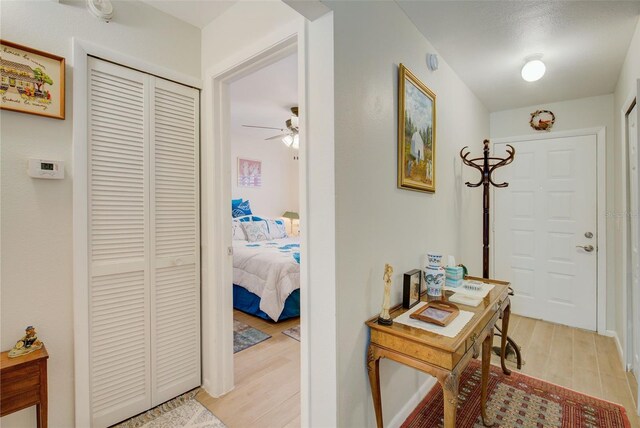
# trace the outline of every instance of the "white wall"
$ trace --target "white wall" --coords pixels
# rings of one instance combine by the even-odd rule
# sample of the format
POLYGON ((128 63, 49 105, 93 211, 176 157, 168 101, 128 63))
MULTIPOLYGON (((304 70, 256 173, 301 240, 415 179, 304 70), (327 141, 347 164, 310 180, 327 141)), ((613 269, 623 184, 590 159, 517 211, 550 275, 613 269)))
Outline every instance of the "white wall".
MULTIPOLYGON (((614 96, 610 94, 573 100, 537 105, 490 113, 490 131, 492 139, 538 134, 542 131, 536 131, 529 125, 530 113, 540 109, 552 110, 556 118, 552 131, 565 131, 590 128, 606 127, 606 173, 607 177, 606 188, 606 200, 607 212, 612 212, 614 208, 615 170, 613 166, 614 156, 614 123, 613 106, 614 96)), ((615 219, 610 215, 607 219, 607 252, 606 256, 608 261, 607 272, 607 330, 613 330, 616 323, 615 319, 620 310, 616 302, 620 292, 620 288, 616 281, 616 269, 613 262, 616 258, 615 249, 615 219)))
POLYGON ((615 253, 612 267, 615 271, 615 283, 617 292, 615 303, 617 310, 615 316, 615 330, 624 347, 625 345, 623 341, 625 324, 622 308, 626 304, 625 297, 622 292, 622 282, 626 281, 627 275, 623 270, 623 250, 622 246, 624 230, 629 220, 638 221, 637 217, 629 217, 626 212, 626 178, 625 173, 627 164, 626 149, 626 143, 624 139, 622 110, 628 108, 627 102, 631 100, 630 96, 637 96, 638 86, 638 79, 640 79, 640 21, 639 21, 628 51, 625 62, 621 71, 614 95, 614 103, 613 107, 615 136, 613 168, 614 174, 615 204, 614 213, 616 214, 614 219, 615 225, 615 253))
POLYGON ((275 218, 281 216, 286 211, 298 212, 298 161, 293 159, 299 152, 286 146, 279 140, 266 141, 241 134, 232 134, 230 139, 231 143, 231 194, 233 199, 241 198, 250 200, 251 207, 254 214, 275 218), (258 187, 238 187, 237 170, 239 158, 258 160, 262 162, 262 185, 258 187))
MULTIPOLYGON (((200 78, 200 30, 139 2, 114 2, 116 16, 111 23, 105 24, 92 17, 86 9, 85 2, 21 1, 2 1, 1 38, 65 57, 67 61, 66 92, 66 121, 57 120, 2 110, 0 114, 2 223, 1 322, 1 349, 8 350, 23 333, 26 325, 35 325, 49 352, 49 424, 53 427, 70 427, 74 425, 74 383, 72 281, 72 195, 73 175, 71 157, 72 127, 74 118, 72 102, 72 37, 77 37, 142 60, 159 65, 196 78, 200 78), (26 173, 26 162, 29 157, 57 159, 65 161, 66 179, 59 181, 30 179, 26 173), (47 24, 25 25, 25 17, 42 17, 47 24)), ((31 408, 2 418, 3 428, 35 426, 35 410, 31 408)))
MULTIPOLYGON (((401 302, 402 274, 420 265, 422 255, 433 250, 454 255, 469 267, 471 273, 481 275, 482 245, 481 189, 468 189, 463 183, 477 176, 461 164, 458 153, 463 146, 469 145, 475 153, 480 153, 483 139, 489 136, 489 115, 487 110, 442 58, 437 72, 428 71, 425 62, 426 53, 436 50, 418 31, 399 7, 394 2, 327 2, 334 12, 335 110, 336 270, 338 383, 338 426, 353 427, 376 426, 366 369, 367 328, 363 322, 379 313, 383 294, 382 273, 386 261, 394 267, 392 305, 401 302), (399 63, 403 63, 437 94, 436 160, 437 164, 436 194, 428 194, 398 189, 396 185, 397 163, 397 85, 399 63)), ((414 370, 383 360, 381 364, 381 380, 385 425, 398 413, 428 377, 414 370)))

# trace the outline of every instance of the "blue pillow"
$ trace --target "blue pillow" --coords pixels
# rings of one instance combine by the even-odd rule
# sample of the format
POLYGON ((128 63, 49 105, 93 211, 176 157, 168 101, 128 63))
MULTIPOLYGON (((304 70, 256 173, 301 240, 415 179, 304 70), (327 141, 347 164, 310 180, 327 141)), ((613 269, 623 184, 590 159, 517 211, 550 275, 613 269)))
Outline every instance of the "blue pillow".
POLYGON ((243 201, 243 199, 241 198, 239 199, 232 199, 232 211, 236 209, 243 201))
POLYGON ((248 216, 242 216, 236 217, 237 220, 241 222, 257 221, 261 221, 265 219, 262 218, 257 216, 250 215, 246 215, 248 216))
POLYGON ((232 217, 237 218, 235 217, 239 217, 247 215, 252 215, 252 212, 250 206, 249 200, 246 200, 241 203, 234 209, 232 209, 232 217))

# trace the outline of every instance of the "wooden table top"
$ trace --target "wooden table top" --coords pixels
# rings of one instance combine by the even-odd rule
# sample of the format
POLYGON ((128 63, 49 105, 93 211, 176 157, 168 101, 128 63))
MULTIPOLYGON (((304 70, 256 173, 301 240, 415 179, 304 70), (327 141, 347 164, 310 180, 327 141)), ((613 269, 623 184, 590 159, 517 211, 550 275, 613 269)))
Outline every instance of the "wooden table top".
POLYGON ((34 361, 43 358, 48 358, 48 354, 46 348, 43 343, 42 348, 29 354, 13 358, 8 358, 9 351, 2 352, 0 356, 0 369, 2 370, 10 368, 16 366, 34 361))
MULTIPOLYGON (((451 338, 417 328, 395 322, 389 326, 382 325, 377 323, 377 316, 370 319, 365 323, 372 329, 401 337, 435 348, 448 352, 454 352, 460 347, 473 331, 479 327, 478 324, 486 317, 488 313, 494 310, 495 305, 505 299, 508 292, 509 282, 473 277, 468 276, 464 279, 481 281, 487 283, 491 283, 496 286, 492 289, 477 307, 473 307, 456 303, 460 310, 465 310, 474 314, 472 318, 457 336, 451 338)), ((399 305, 390 310, 390 314, 393 319, 408 311, 413 309, 406 309, 399 305)), ((422 297, 421 301, 426 301, 426 295, 422 297)), ((454 293, 447 291, 447 296, 454 293)))

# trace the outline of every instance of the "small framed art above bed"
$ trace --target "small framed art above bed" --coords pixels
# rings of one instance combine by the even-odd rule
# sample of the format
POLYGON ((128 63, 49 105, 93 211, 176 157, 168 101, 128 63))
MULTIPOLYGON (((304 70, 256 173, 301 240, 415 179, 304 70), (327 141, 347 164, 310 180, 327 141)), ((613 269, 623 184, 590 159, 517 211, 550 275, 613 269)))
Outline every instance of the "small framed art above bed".
POLYGON ((280 321, 300 315, 300 251, 299 237, 288 237, 284 220, 268 218, 252 214, 248 201, 234 200, 233 204, 238 204, 232 210, 234 217, 232 221, 233 253, 233 292, 234 308, 267 320, 280 321))

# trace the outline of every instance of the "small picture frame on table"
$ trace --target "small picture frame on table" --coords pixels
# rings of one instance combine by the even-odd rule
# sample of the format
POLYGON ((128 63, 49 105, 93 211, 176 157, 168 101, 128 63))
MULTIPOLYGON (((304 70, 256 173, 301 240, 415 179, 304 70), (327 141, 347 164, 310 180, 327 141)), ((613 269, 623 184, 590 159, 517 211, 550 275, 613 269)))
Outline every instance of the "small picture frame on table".
POLYGON ((420 301, 420 297, 422 292, 422 275, 420 269, 414 269, 404 274, 403 289, 403 308, 407 309, 413 307, 420 301))

